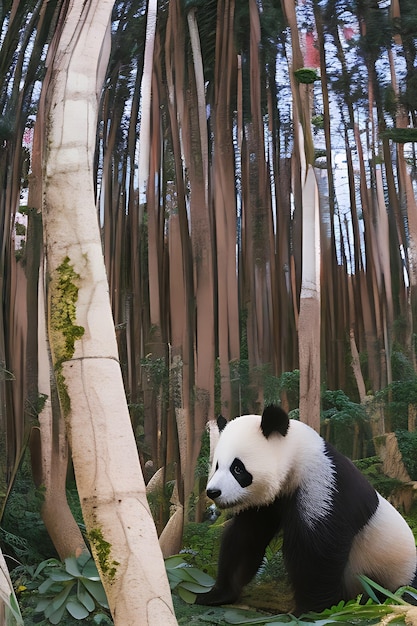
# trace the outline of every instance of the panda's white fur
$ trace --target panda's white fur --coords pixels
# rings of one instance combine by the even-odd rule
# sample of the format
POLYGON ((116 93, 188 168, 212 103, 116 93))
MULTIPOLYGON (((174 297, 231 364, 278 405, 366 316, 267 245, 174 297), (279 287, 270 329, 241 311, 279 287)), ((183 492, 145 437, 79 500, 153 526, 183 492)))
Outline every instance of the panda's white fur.
POLYGON ((394 591, 413 579, 416 567, 415 541, 411 529, 400 514, 388 501, 378 494, 379 505, 375 513, 364 528, 356 537, 353 542, 348 563, 345 572, 346 587, 352 597, 363 590, 358 579, 358 574, 366 574, 370 579, 376 580, 384 587, 394 591), (396 540, 387 540, 387 533, 396 540))
POLYGON ((362 589, 358 575, 365 574, 390 590, 395 590, 402 585, 415 584, 416 550, 413 534, 404 519, 394 507, 371 487, 354 466, 328 444, 313 429, 302 423, 291 419, 278 407, 268 407, 262 415, 245 415, 229 422, 222 432, 216 448, 206 491, 219 508, 231 509, 234 514, 233 522, 225 533, 220 554, 218 578, 212 591, 197 598, 197 603, 218 604, 234 601, 242 588, 253 576, 262 559, 267 543, 281 527, 284 532, 284 554, 295 591, 297 610, 321 610, 332 603, 355 597, 362 589))

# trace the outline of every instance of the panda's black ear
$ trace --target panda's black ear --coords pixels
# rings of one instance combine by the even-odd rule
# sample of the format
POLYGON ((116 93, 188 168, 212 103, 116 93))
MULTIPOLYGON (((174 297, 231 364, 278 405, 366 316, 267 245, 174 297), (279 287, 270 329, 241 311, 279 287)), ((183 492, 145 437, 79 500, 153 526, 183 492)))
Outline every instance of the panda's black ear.
POLYGON ((217 419, 217 425, 220 432, 222 432, 225 427, 227 423, 227 421, 220 413, 217 419))
POLYGON ((283 436, 286 436, 289 426, 289 419, 287 413, 280 407, 276 405, 269 405, 264 408, 261 421, 261 429, 263 434, 267 439, 273 432, 277 432, 283 436))

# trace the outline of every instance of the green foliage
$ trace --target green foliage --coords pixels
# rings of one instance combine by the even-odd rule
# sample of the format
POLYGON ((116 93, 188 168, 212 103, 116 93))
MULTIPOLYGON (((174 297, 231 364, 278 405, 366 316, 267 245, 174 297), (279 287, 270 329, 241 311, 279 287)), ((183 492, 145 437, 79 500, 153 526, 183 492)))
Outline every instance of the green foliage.
MULTIPOLYGON (((324 116, 321 114, 312 117, 311 122, 313 126, 317 129, 323 129, 324 127, 324 116)), ((325 156, 326 154, 325 150, 323 150, 324 154, 324 155, 321 156, 325 156)), ((315 151, 315 155, 316 153, 318 151, 315 151)))
POLYGON ((340 452, 351 458, 352 456, 374 454, 374 448, 371 437, 368 417, 364 405, 353 401, 341 390, 322 390, 322 409, 321 418, 322 432, 323 436, 339 449, 340 452), (372 443, 368 446, 369 440, 372 443))
POLYGON ((402 459, 409 475, 412 480, 417 480, 417 432, 410 432, 406 430, 396 430, 395 433, 397 440, 399 449, 401 453, 402 459))
POLYGON ((186 602, 192 604, 195 600, 196 594, 207 592, 212 588, 215 582, 213 578, 204 572, 188 564, 183 555, 175 555, 165 559, 165 564, 168 580, 170 585, 171 591, 176 591, 181 598, 186 602))
POLYGON ((372 601, 379 605, 380 601, 378 594, 381 594, 389 600, 391 604, 408 605, 408 602, 403 599, 405 592, 415 599, 417 599, 417 591, 408 585, 400 588, 394 593, 383 587, 365 575, 359 575, 359 578, 363 586, 366 593, 372 601))
MULTIPOLYGON (((394 348, 392 352, 391 359, 392 377, 394 381, 406 381, 412 380, 417 383, 417 379, 413 364, 409 358, 400 350, 394 348)), ((397 329, 400 324, 400 321, 397 325, 397 329)), ((417 396, 417 389, 414 395, 417 396)))
POLYGON ((151 459, 152 455, 151 447, 145 436, 145 417, 144 402, 137 402, 135 403, 129 403, 128 407, 134 432, 137 447, 144 459, 151 459))
POLYGON ((195 472, 196 479, 202 478, 206 479, 208 475, 209 464, 210 450, 210 438, 209 434, 207 430, 205 430, 202 435, 200 451, 197 461, 195 472))
POLYGON ((294 74, 296 78, 299 83, 307 84, 311 84, 316 81, 321 79, 317 73, 316 70, 308 68, 300 68, 296 70, 295 69, 294 74))
POLYGON ((325 390, 322 395, 322 418, 325 420, 330 419, 345 423, 354 422, 366 419, 365 409, 363 405, 354 402, 341 390, 337 390, 333 391, 329 390, 325 390))
POLYGON ((356 466, 364 475, 379 493, 385 497, 387 497, 402 483, 396 479, 386 476, 382 470, 382 462, 378 456, 375 456, 353 461, 356 466))
POLYGON ((0 119, 0 141, 6 141, 12 138, 15 130, 14 125, 10 118, 3 115, 0 119))
POLYGON ((17 236, 24 236, 26 233, 26 226, 23 224, 19 222, 16 222, 15 225, 15 232, 17 236))
POLYGON ((280 383, 279 379, 271 373, 271 367, 268 363, 267 365, 258 367, 256 371, 257 371, 257 376, 260 378, 264 396, 264 405, 273 404, 281 404, 281 399, 280 394, 282 389, 280 383))
POLYGON ((404 37, 410 37, 414 38, 417 31, 417 6, 414 0, 401 0, 401 17, 393 19, 394 29, 395 33, 401 34, 404 37))
POLYGON ((197 568, 202 570, 212 576, 216 575, 219 548, 223 527, 222 521, 225 517, 221 516, 215 524, 190 522, 186 525, 184 530, 183 545, 184 547, 183 552, 188 554, 189 561, 197 568))
POLYGON ((147 375, 149 382, 156 391, 167 384, 169 374, 166 361, 164 357, 155 357, 150 353, 141 360, 141 365, 144 369, 147 375))
POLYGON ((374 582, 366 576, 360 576, 361 582, 366 593, 369 597, 368 601, 364 604, 362 595, 348 602, 341 602, 319 613, 310 612, 297 618, 289 614, 282 614, 267 616, 261 616, 253 611, 248 611, 241 609, 229 609, 224 612, 224 623, 228 624, 253 626, 286 624, 292 626, 323 626, 339 624, 359 624, 363 626, 382 623, 383 618, 392 614, 395 605, 404 607, 404 611, 396 612, 395 620, 389 620, 389 624, 406 624, 406 612, 410 605, 404 598, 406 594, 416 600, 417 596, 417 591, 410 587, 402 587, 397 592, 393 593, 374 582), (379 599, 378 594, 386 597, 386 601, 382 604, 379 599))
POLYGON ((397 99, 395 92, 392 85, 387 85, 383 91, 383 95, 384 109, 394 120, 396 115, 398 106, 397 99))
POLYGON ((417 142, 417 128, 392 128, 381 133, 381 136, 391 140, 396 143, 400 143, 417 142))
POLYGON ((54 547, 50 539, 40 514, 41 507, 44 499, 43 488, 36 489, 33 481, 28 453, 26 453, 17 472, 13 487, 9 494, 2 518, 0 535, 5 552, 22 563, 38 563, 47 557, 56 554, 54 547))
POLYGON ((271 374, 271 369, 270 364, 257 368, 257 374, 263 389, 264 395, 264 404, 280 404, 282 394, 285 393, 291 410, 299 406, 299 370, 284 372, 278 377, 271 374))
MULTIPOLYGON (((319 159, 323 159, 327 157, 327 153, 325 149, 315 149, 314 152, 314 157, 315 161, 318 161, 319 159)), ((319 163, 317 163, 316 162, 315 167, 320 167, 323 165, 319 163)))
POLYGON ((263 562, 257 573, 257 578, 263 582, 275 582, 280 579, 284 579, 287 575, 282 552, 282 548, 283 538, 281 534, 272 540, 266 549, 263 562))
POLYGON ((290 408, 297 408, 299 405, 299 395, 300 375, 300 371, 296 369, 292 371, 283 372, 278 380, 279 387, 280 389, 280 393, 284 392, 286 393, 290 408))
POLYGON ((56 559, 49 559, 39 564, 34 573, 32 582, 28 584, 27 589, 36 590, 39 600, 34 612, 43 613, 51 624, 65 623, 69 615, 78 620, 83 620, 96 611, 98 606, 108 609, 107 599, 94 561, 89 554, 83 554, 79 558, 69 557, 63 562, 56 559))
MULTIPOLYGON (((147 497, 148 502, 153 518, 156 522, 159 530, 161 532, 163 528, 168 521, 170 516, 170 504, 175 482, 173 479, 174 472, 172 466, 168 466, 166 469, 166 473, 164 481, 161 487, 148 492, 147 497)), ((192 508, 191 502, 189 508, 192 508)))
POLYGON ((411 73, 407 76, 405 92, 400 95, 400 103, 408 109, 412 111, 416 110, 417 106, 417 77, 415 73, 411 73))
POLYGON ((375 400, 384 404, 386 414, 390 417, 392 430, 403 430, 407 429, 408 415, 408 409, 409 405, 417 405, 417 377, 408 359, 401 352, 396 352, 393 361, 393 377, 397 379, 390 384, 375 395, 375 400))
POLYGON ((364 34, 360 37, 359 46, 365 58, 375 61, 383 49, 389 47, 392 35, 392 23, 389 19, 387 10, 374 6, 370 3, 364 3, 363 15, 366 27, 364 30, 364 34))

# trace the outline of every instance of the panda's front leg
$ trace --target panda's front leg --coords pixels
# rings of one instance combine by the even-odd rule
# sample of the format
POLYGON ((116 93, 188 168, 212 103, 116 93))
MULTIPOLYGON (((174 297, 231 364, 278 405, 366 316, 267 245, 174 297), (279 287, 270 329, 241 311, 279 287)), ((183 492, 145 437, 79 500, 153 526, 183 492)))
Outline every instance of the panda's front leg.
POLYGON ((280 528, 280 516, 278 507, 273 504, 266 507, 253 508, 238 513, 228 524, 223 534, 220 549, 216 582, 213 588, 209 592, 197 595, 196 604, 213 605, 229 604, 235 602, 239 597, 243 587, 253 578, 260 566, 267 546, 280 528))

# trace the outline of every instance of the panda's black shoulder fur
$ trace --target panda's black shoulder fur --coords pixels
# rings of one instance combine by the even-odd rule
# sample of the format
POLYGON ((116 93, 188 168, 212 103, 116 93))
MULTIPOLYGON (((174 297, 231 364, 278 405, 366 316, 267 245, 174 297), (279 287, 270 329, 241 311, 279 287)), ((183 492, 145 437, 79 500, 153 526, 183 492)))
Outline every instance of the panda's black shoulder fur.
POLYGON ((330 458, 335 469, 335 476, 336 482, 333 497, 333 515, 339 514, 342 515, 353 529, 355 533, 361 529, 375 512, 378 506, 378 495, 374 488, 352 462, 352 461, 343 455, 329 443, 325 441, 324 446, 325 455, 330 458))

